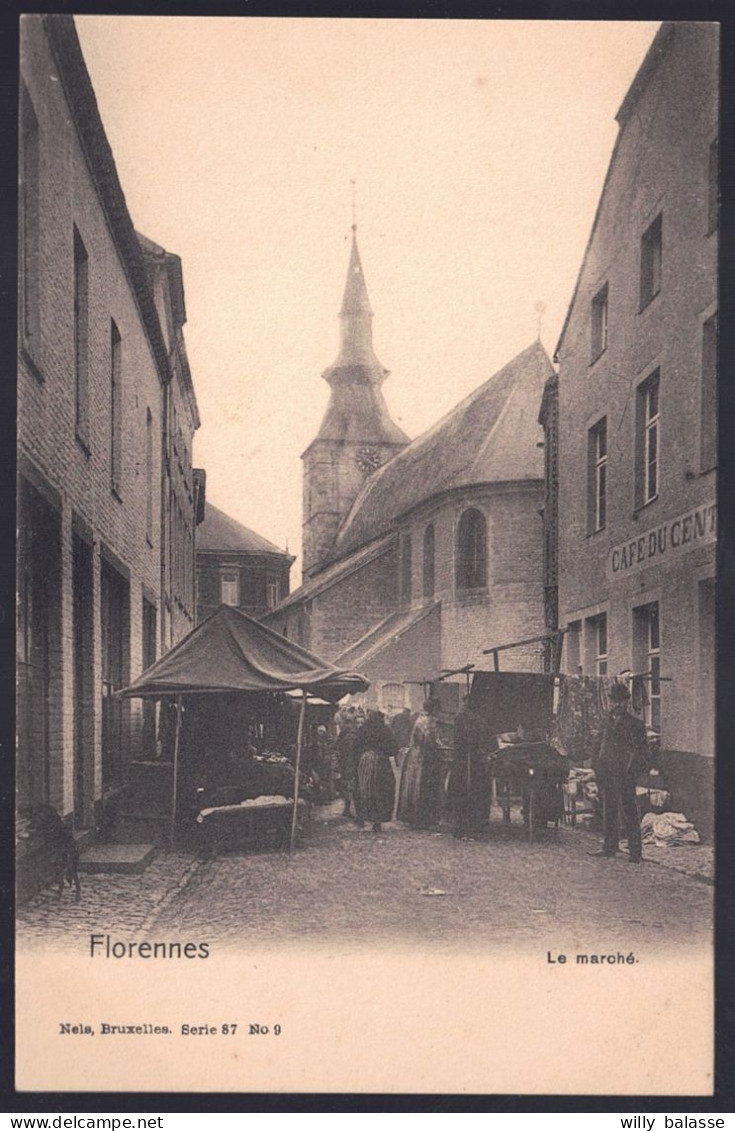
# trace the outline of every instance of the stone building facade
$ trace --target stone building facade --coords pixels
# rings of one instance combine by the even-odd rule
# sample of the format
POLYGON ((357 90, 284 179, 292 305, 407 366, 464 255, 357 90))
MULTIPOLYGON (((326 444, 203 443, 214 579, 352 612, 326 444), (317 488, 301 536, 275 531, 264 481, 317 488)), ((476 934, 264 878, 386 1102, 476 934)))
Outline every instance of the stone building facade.
POLYGON ((190 376, 177 370, 171 353, 182 349, 183 288, 166 283, 157 302, 145 257, 129 216, 71 16, 24 16, 21 26, 18 423, 18 804, 50 803, 80 831, 93 829, 105 805, 124 787, 132 760, 150 752, 156 724, 139 702, 119 702, 113 693, 137 675, 183 631, 193 616, 193 559, 189 565, 189 591, 178 590, 183 620, 168 626, 164 612, 171 585, 163 568, 164 552, 193 555, 194 499, 183 496, 181 513, 189 533, 182 539, 163 508, 168 404, 184 401, 181 460, 191 478, 191 436, 199 421, 190 376), (182 302, 172 325, 162 329, 161 302, 182 302))
MULTIPOLYGON (((488 667, 484 649, 543 634, 542 547, 543 460, 538 412, 545 383, 553 372, 549 359, 538 341, 505 366, 426 433, 410 443, 391 421, 379 388, 386 372, 375 359, 352 372, 347 362, 366 355, 372 315, 354 238, 341 321, 340 359, 327 373, 333 392, 319 435, 305 454, 304 487, 305 578, 303 585, 266 618, 269 625, 312 650, 366 673, 373 683, 366 699, 388 710, 419 705, 428 685, 447 670, 471 664, 488 667), (316 474, 315 451, 338 449, 342 477, 331 477, 323 514, 332 514, 315 539, 314 497, 322 481, 316 474)), ((541 670, 543 652, 538 644, 513 651, 512 665, 519 670, 541 670)))
POLYGON ((194 432, 201 426, 183 332, 186 313, 181 259, 138 233, 140 244, 169 360, 170 376, 162 391, 161 552, 161 605, 160 646, 164 652, 194 627, 196 616, 195 577, 195 548, 197 528, 204 518, 204 475, 192 466, 192 448, 194 432))
POLYGON ((218 508, 208 502, 204 519, 197 532, 196 573, 197 595, 197 621, 203 620, 223 604, 232 605, 253 618, 260 619, 289 595, 290 568, 294 557, 233 519, 218 508))
MULTIPOLYGON (((619 132, 580 274, 558 347, 558 594, 560 627, 565 628, 564 668, 589 674, 630 672, 648 677, 647 725, 660 736, 662 765, 673 795, 673 807, 684 809, 703 832, 711 831, 714 745, 714 639, 715 623, 718 119, 718 41, 716 24, 664 23, 617 114, 619 132)), ((554 445, 554 389, 546 403, 547 440, 554 445)))

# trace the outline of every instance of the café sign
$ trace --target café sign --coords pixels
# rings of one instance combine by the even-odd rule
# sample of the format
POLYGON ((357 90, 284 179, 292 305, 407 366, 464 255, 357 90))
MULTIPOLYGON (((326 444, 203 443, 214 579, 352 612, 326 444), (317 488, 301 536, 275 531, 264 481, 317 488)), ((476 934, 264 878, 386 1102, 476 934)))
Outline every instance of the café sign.
POLYGON ((612 548, 608 554, 607 570, 608 580, 616 580, 658 563, 665 565, 671 560, 699 547, 716 541, 717 529, 717 509, 715 501, 699 506, 654 528, 612 548))

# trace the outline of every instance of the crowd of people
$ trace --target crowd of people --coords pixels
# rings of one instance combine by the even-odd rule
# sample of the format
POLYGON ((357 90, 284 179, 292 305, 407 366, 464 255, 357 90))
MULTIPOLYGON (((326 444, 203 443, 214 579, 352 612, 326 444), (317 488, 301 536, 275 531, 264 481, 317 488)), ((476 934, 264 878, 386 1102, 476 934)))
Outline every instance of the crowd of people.
MULTIPOLYGON (((534 771, 521 791, 524 820, 529 821, 531 784, 534 780, 536 814, 541 823, 560 819, 561 783, 568 775, 568 761, 540 734, 526 733, 520 723, 515 733, 505 736, 488 735, 484 718, 466 696, 453 722, 453 744, 444 741, 439 729, 439 700, 429 697, 416 717, 405 708, 387 722, 381 710, 343 707, 336 717, 338 732, 330 762, 334 769, 334 790, 342 797, 345 817, 353 817, 360 828, 370 823, 377 834, 394 816, 414 829, 437 830, 443 820, 450 819, 455 837, 469 840, 483 831, 489 820, 493 783, 500 789, 511 765, 517 770, 525 759, 534 771), (499 749, 498 738, 508 740, 505 748, 499 749)), ((604 841, 600 855, 611 856, 618 850, 619 815, 625 824, 631 862, 641 860, 640 831, 635 799, 636 776, 647 770, 649 759, 643 724, 628 712, 630 695, 625 684, 615 684, 610 695, 610 712, 598 747, 590 752, 601 792, 604 841)))
POLYGON ((350 707, 338 712, 335 749, 339 788, 346 817, 354 817, 360 828, 370 823, 376 833, 394 816, 415 829, 437 829, 444 818, 451 815, 456 836, 468 836, 477 831, 487 819, 490 805, 491 782, 486 761, 488 749, 481 717, 470 707, 468 698, 454 721, 454 742, 452 747, 441 738, 438 724, 439 700, 428 698, 418 716, 412 716, 406 707, 387 722, 381 710, 350 707))
MULTIPOLYGON (((330 717, 310 728, 301 761, 300 797, 320 805, 342 798, 344 816, 379 833, 385 824, 397 819, 415 830, 438 830, 443 823, 451 823, 455 838, 472 839, 485 832, 494 795, 502 808, 504 820, 510 822, 511 796, 519 796, 528 831, 563 818, 562 782, 568 777, 571 759, 560 754, 545 733, 525 728, 519 720, 513 733, 495 735, 480 703, 465 695, 461 708, 450 723, 436 698, 429 696, 416 716, 406 707, 387 720, 382 711, 353 705, 340 707, 329 727, 330 717)), ((636 795, 636 780, 650 768, 651 760, 644 724, 629 712, 630 693, 625 683, 615 681, 607 691, 608 707, 600 732, 587 744, 600 799, 599 812, 604 839, 598 855, 611 858, 618 852, 621 823, 627 836, 629 860, 641 860, 641 837, 636 795)), ((244 718, 230 724, 230 738, 221 732, 213 754, 201 764, 193 761, 189 775, 194 807, 225 805, 264 795, 293 796, 295 752, 287 743, 275 752, 262 733, 244 718), (238 721, 244 723, 236 740, 231 736, 238 721)), ((199 750, 202 735, 194 728, 187 743, 199 750)))

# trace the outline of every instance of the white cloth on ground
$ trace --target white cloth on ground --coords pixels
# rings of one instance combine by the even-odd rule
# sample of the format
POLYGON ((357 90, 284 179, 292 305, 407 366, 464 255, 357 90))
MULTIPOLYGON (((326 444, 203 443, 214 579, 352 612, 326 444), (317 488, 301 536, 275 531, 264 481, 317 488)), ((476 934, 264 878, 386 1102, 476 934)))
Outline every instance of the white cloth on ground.
POLYGON ((641 822, 642 843, 665 847, 687 844, 700 844, 700 838, 693 825, 682 813, 665 812, 663 813, 646 813, 641 822))

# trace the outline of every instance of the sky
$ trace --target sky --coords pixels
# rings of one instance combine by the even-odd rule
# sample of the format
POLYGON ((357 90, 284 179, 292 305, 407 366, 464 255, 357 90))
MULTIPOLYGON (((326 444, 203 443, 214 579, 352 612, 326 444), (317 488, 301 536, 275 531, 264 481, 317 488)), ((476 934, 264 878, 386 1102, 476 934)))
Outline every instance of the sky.
MULTIPOLYGON (((568 308, 617 131, 615 115, 659 25, 647 22, 587 22, 82 16, 75 22, 135 229, 182 257, 188 321, 185 336, 202 423, 194 442, 194 464, 207 470, 207 500, 283 548, 301 553, 302 454, 318 430, 330 392, 321 375, 337 356, 340 306, 347 270, 353 214, 371 304, 375 353, 391 374, 382 387, 393 418, 413 439, 538 337, 552 356, 568 308)), ((298 561, 292 572, 293 588, 301 578, 298 561)))

